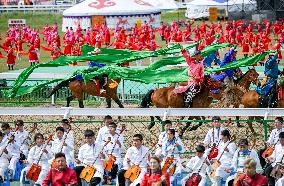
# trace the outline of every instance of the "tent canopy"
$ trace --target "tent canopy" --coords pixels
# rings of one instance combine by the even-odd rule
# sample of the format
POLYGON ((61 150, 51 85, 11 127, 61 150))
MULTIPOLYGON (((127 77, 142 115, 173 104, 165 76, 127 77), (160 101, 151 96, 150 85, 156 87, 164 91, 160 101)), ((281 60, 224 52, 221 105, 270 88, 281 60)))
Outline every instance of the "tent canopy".
POLYGON ((110 0, 103 3, 101 1, 91 0, 86 0, 84 1, 71 7, 72 8, 67 9, 63 12, 63 16, 83 16, 104 15, 128 15, 147 14, 156 13, 160 12, 160 9, 146 0, 110 0))
POLYGON ((158 8, 162 10, 166 10, 164 11, 170 10, 174 10, 179 9, 179 7, 178 3, 173 0, 146 0, 151 4, 152 4, 158 8))

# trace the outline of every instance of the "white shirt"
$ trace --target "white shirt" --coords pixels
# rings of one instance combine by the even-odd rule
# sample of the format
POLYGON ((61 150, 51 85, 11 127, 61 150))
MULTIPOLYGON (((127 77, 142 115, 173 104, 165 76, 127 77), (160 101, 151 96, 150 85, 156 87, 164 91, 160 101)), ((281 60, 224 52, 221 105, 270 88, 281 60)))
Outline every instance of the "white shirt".
POLYGON ((270 156, 272 159, 272 163, 273 161, 272 165, 273 167, 277 164, 276 163, 284 162, 284 155, 283 157, 284 153, 284 146, 280 145, 282 144, 277 144, 275 147, 275 148, 271 156, 270 156))
MULTIPOLYGON (((100 129, 97 136, 96 141, 96 143, 104 143, 104 140, 107 139, 108 136, 110 135, 109 130, 107 126, 105 126, 101 128, 100 129)), ((116 130, 116 133, 120 134, 118 133, 120 133, 120 129, 118 127, 116 130)))
POLYGON ((5 148, 7 144, 8 143, 3 142, 3 139, 0 143, 0 156, 1 154, 0 158, 0 162, 2 163, 6 163, 9 164, 9 160, 7 159, 11 158, 11 155, 9 150, 7 148, 8 154, 7 154, 4 152, 3 151, 5 148))
POLYGON ((221 127, 219 128, 211 128, 207 133, 205 138, 203 142, 206 146, 208 145, 212 146, 214 142, 217 146, 221 138, 221 132, 225 129, 221 127))
POLYGON ((88 144, 84 144, 84 145, 80 147, 78 155, 78 159, 85 165, 94 165, 95 167, 98 166, 102 166, 103 161, 99 156, 100 152, 102 152, 105 156, 107 159, 107 155, 103 149, 103 147, 101 144, 95 143, 91 145, 88 144))
POLYGON ((109 136, 104 140, 107 141, 109 137, 111 138, 111 142, 107 144, 107 147, 106 145, 105 150, 107 154, 111 154, 115 156, 116 157, 116 161, 115 164, 122 163, 121 152, 125 147, 124 146, 124 137, 120 135, 119 135, 116 133, 113 137, 110 133, 109 136), (118 139, 119 143, 120 141, 121 146, 120 146, 116 143, 118 139))
POLYGON ((244 153, 239 151, 239 149, 237 149, 234 154, 232 162, 232 168, 237 172, 243 172, 244 164, 245 160, 249 158, 250 158, 254 159, 257 164, 256 166, 256 170, 258 173, 262 171, 262 166, 261 168, 260 161, 258 155, 256 151, 252 149, 245 151, 244 153))
POLYGON ((211 168, 211 166, 209 166, 204 162, 206 157, 206 155, 203 155, 202 159, 197 156, 192 157, 189 161, 186 166, 188 169, 190 174, 191 173, 196 173, 200 172, 199 173, 202 177, 206 177, 206 172, 210 170, 211 168))
POLYGON ((284 128, 279 129, 281 130, 275 129, 272 130, 268 140, 267 143, 270 145, 274 145, 278 143, 279 143, 279 134, 282 132, 284 132, 284 128))
POLYGON ((149 153, 149 149, 143 145, 138 149, 133 146, 128 149, 125 156, 123 163, 123 169, 126 170, 132 165, 135 164, 135 165, 139 165, 140 168, 147 168, 147 164, 149 153), (127 162, 127 159, 131 160, 130 161, 130 166, 127 162))
POLYGON ((68 162, 72 162, 73 160, 72 156, 71 158, 71 154, 70 152, 74 150, 74 145, 71 140, 67 140, 67 138, 65 139, 63 135, 63 138, 61 139, 57 138, 53 141, 52 142, 51 151, 53 154, 54 156, 57 153, 61 152, 60 151, 64 153, 66 157, 66 161, 68 162), (67 145, 68 146, 63 146, 64 138, 66 143, 67 145))
MULTIPOLYGON (((14 137, 14 141, 7 146, 7 149, 12 156, 15 156, 20 157, 20 143, 19 145, 14 137)), ((9 140, 13 134, 14 133, 10 131, 10 132, 3 137, 2 142, 2 143, 6 144, 10 141, 9 140)))
POLYGON ((221 141, 218 147, 218 157, 217 155, 216 159, 219 159, 221 155, 220 163, 221 162, 222 167, 230 167, 232 162, 232 159, 236 150, 236 148, 237 148, 235 143, 233 142, 232 142, 228 144, 229 141, 226 142, 226 143, 223 141, 221 141), (230 151, 224 151, 225 147, 228 143, 227 149, 230 151), (222 156, 221 156, 222 152, 224 152, 222 156))
POLYGON ((20 151, 28 151, 28 145, 31 144, 31 140, 28 139, 29 133, 28 131, 23 130, 22 132, 18 131, 16 132, 15 137, 16 142, 18 143, 20 147, 20 151))
POLYGON ((169 156, 179 158, 179 153, 185 152, 184 151, 184 147, 182 142, 180 138, 175 138, 171 141, 169 141, 167 137, 165 138, 164 139, 164 140, 162 144, 162 156, 165 157, 169 156), (176 146, 176 144, 179 144, 179 147, 176 146))
POLYGON ((41 158, 39 163, 48 163, 48 160, 52 158, 52 155, 51 150, 49 145, 44 144, 39 146, 37 145, 32 147, 29 152, 27 160, 30 165, 34 164, 32 163, 37 163, 41 155, 41 158), (44 147, 46 149, 48 153, 43 152, 44 147))

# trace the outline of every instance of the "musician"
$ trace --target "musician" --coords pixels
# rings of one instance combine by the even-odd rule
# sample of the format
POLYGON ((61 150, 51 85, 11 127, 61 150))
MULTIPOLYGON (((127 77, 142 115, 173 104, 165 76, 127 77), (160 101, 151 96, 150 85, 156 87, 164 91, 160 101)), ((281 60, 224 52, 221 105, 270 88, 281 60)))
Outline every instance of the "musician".
POLYGON ((214 144, 218 146, 219 143, 221 138, 221 132, 225 129, 221 127, 221 118, 219 116, 215 116, 213 117, 212 118, 212 122, 213 128, 210 129, 207 133, 205 138, 203 142, 205 146, 210 147, 212 147, 214 144))
POLYGON ((279 171, 282 172, 283 176, 279 179, 277 181, 275 185, 276 186, 283 186, 284 184, 284 173, 283 175, 284 171, 284 164, 281 164, 279 168, 279 171))
POLYGON ((242 173, 243 173, 244 167, 244 163, 246 159, 251 158, 257 163, 256 167, 257 172, 262 172, 262 168, 261 167, 259 158, 256 151, 252 149, 249 149, 249 143, 247 139, 240 139, 238 143, 238 148, 235 152, 232 160, 232 164, 230 170, 228 171, 230 174, 226 181, 226 185, 232 185, 233 180, 239 175, 242 173))
POLYGON ((150 158, 149 165, 149 169, 147 173, 144 176, 140 185, 141 186, 152 186, 155 184, 163 186, 170 186, 170 175, 167 173, 162 173, 161 167, 161 163, 159 158, 155 156, 153 156, 150 158))
MULTIPOLYGON (((178 173, 181 173, 182 169, 181 161, 179 155, 179 153, 183 153, 184 151, 184 147, 182 141, 181 142, 180 138, 176 138, 175 131, 174 129, 168 129, 167 131, 167 135, 163 142, 162 147, 162 152, 161 156, 163 160, 162 164, 162 168, 164 166, 168 157, 170 158, 174 158, 174 161, 170 167, 174 166, 175 167, 175 171, 173 176, 172 174, 171 180, 174 180, 174 176, 178 173)), ((164 171, 170 172, 170 170, 168 169, 164 171)))
MULTIPOLYGON (((96 143, 100 143, 102 144, 105 139, 109 136, 109 124, 113 122, 113 120, 111 116, 110 115, 106 115, 108 116, 105 116, 103 121, 105 126, 104 126, 101 128, 100 129, 97 135, 96 142, 96 143)), ((119 131, 118 132, 119 134, 119 131)))
POLYGON ((96 170, 96 171, 93 177, 90 182, 91 185, 98 185, 101 181, 103 178, 104 172, 103 165, 103 161, 106 161, 107 156, 105 152, 101 143, 95 143, 95 133, 91 130, 87 129, 84 133, 85 141, 86 143, 82 146, 80 147, 78 155, 78 159, 76 159, 77 166, 74 169, 76 173, 78 182, 78 185, 80 186, 82 185, 80 177, 80 175, 83 169, 88 165, 93 166, 96 170))
MULTIPOLYGON (((147 171, 147 162, 149 158, 149 149, 143 145, 143 136, 140 134, 135 134, 133 137, 133 146, 128 149, 124 158, 123 163, 123 167, 118 173, 118 185, 121 186, 125 186, 126 179, 125 179, 124 175, 127 169, 128 169, 133 165, 138 165, 141 169, 141 171, 139 175, 136 180, 132 183, 131 182, 130 186, 137 186, 142 180, 144 176, 144 175, 147 171)), ((128 179, 127 182, 129 181, 130 182, 128 179)))
POLYGON ((52 141, 51 150, 52 154, 54 155, 60 152, 63 152, 68 166, 70 167, 70 166, 73 162, 73 158, 71 156, 70 152, 74 150, 74 145, 71 140, 67 140, 67 136, 64 136, 64 128, 62 127, 57 127, 56 130, 56 134, 57 138, 56 139, 52 141))
POLYGON ((4 180, 4 174, 7 169, 8 169, 9 163, 9 159, 11 158, 11 154, 10 153, 7 149, 8 148, 5 148, 7 144, 3 141, 4 133, 3 134, 0 130, 0 156, 1 154, 0 159, 0 185, 4 180))
MULTIPOLYGON (((67 136, 66 140, 67 142, 67 143, 75 145, 74 144, 74 135, 72 129, 71 131, 71 127, 70 120, 66 119, 62 119, 61 123, 61 127, 65 128, 64 129, 64 137, 63 137, 64 139, 66 134, 67 136)), ((70 150, 70 155, 72 159, 71 163, 72 162, 74 162, 74 146, 71 152, 70 150)), ((67 156, 67 152, 65 155, 67 156)), ((70 166, 69 164, 68 166, 70 166)))
POLYGON ((276 165, 278 163, 282 164, 284 161, 284 132, 281 132, 279 135, 279 144, 276 145, 274 150, 271 156, 270 155, 267 159, 267 161, 272 164, 271 165, 267 166, 264 172, 266 176, 267 176, 269 181, 269 185, 275 185, 275 178, 271 177, 270 175, 273 169, 276 165))
POLYGON ((224 180, 225 180, 228 178, 232 160, 234 154, 236 150, 236 145, 234 142, 230 142, 231 138, 231 136, 229 130, 226 129, 221 132, 221 139, 220 143, 218 147, 218 155, 214 161, 219 160, 220 164, 216 171, 215 176, 212 181, 214 186, 221 186, 221 179, 224 180))
POLYGON ((60 152, 60 153, 55 154, 56 168, 49 171, 46 177, 43 182, 42 186, 50 186, 48 185, 52 184, 52 186, 62 186, 63 184, 69 186, 77 186, 77 181, 76 172, 73 170, 67 167, 67 165, 66 158, 64 153, 60 152))
POLYGON ((11 157, 10 162, 8 168, 9 175, 10 181, 12 181, 15 173, 16 168, 16 164, 19 160, 20 156, 20 145, 16 139, 14 138, 15 134, 15 133, 11 131, 10 125, 7 123, 2 123, 1 128, 4 134, 5 134, 3 138, 3 142, 7 144, 9 140, 12 137, 15 139, 11 141, 8 146, 7 149, 11 154, 11 157))
POLYGON ((198 185, 199 186, 205 186, 206 182, 206 174, 211 170, 211 166, 206 154, 205 153, 205 147, 202 145, 198 145, 196 148, 196 156, 192 157, 187 164, 186 167, 188 169, 189 175, 182 179, 182 184, 183 186, 187 185, 189 186, 189 184, 188 183, 190 178, 195 175, 199 175, 201 176, 201 180, 198 185))
POLYGON ((16 122, 16 126, 18 129, 18 130, 15 134, 15 141, 19 143, 17 144, 20 144, 20 158, 21 160, 25 160, 28 154, 28 145, 32 144, 30 143, 32 142, 30 137, 29 136, 29 132, 25 130, 24 129, 24 124, 23 120, 17 120, 16 122))
POLYGON ((52 155, 51 150, 49 145, 48 144, 45 148, 44 142, 44 138, 42 134, 40 133, 36 133, 34 137, 34 141, 36 145, 31 148, 28 154, 27 159, 25 162, 27 165, 27 167, 22 170, 21 175, 20 181, 21 185, 23 185, 25 178, 26 174, 35 162, 36 165, 40 157, 40 160, 38 164, 40 167, 41 165, 41 171, 38 178, 34 185, 37 186, 41 186, 50 168, 50 164, 49 164, 48 160, 52 158, 52 155))
POLYGON ((261 175, 256 172, 256 168, 257 164, 255 160, 251 158, 247 159, 246 159, 244 163, 244 174, 240 175, 240 176, 236 182, 234 186, 268 186, 268 181, 266 177, 261 175))
POLYGON ((268 145, 272 146, 278 143, 279 141, 279 134, 282 132, 284 132, 283 123, 283 118, 281 117, 276 117, 275 119, 274 126, 275 124, 275 129, 272 130, 270 134, 269 138, 267 142, 267 146, 268 145))
POLYGON ((111 142, 106 145, 105 149, 108 155, 112 155, 115 157, 115 161, 112 167, 112 170, 109 172, 109 176, 107 181, 111 184, 111 180, 115 179, 117 175, 118 169, 118 168, 122 166, 122 164, 121 151, 125 148, 124 145, 124 137, 116 132, 117 127, 116 123, 112 122, 109 125, 109 133, 110 135, 104 140, 106 141, 109 137, 111 138, 111 142))

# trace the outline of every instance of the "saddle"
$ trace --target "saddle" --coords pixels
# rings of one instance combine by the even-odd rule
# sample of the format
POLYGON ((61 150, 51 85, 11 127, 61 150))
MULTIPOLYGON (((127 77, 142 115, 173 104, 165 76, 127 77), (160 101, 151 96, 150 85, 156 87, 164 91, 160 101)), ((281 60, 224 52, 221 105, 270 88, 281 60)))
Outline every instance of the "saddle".
POLYGON ((259 98, 259 107, 262 108, 276 108, 278 105, 278 92, 277 88, 278 86, 279 85, 275 84, 266 95, 261 95, 259 98))

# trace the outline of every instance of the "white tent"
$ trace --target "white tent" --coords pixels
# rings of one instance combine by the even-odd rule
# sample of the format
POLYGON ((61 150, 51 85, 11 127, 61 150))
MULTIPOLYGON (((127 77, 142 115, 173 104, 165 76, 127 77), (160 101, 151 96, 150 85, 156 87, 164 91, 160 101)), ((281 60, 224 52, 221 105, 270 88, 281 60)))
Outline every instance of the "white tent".
POLYGON ((172 0, 146 0, 150 3, 154 5, 158 8, 162 10, 162 11, 175 10, 179 9, 179 5, 176 1, 172 0))
POLYGON ((151 26, 158 27, 160 24, 160 15, 161 11, 155 6, 145 0, 105 0, 101 1, 97 0, 86 0, 68 9, 63 12, 63 24, 62 26, 63 30, 67 27, 76 27, 80 22, 80 26, 84 29, 88 27, 92 27, 96 24, 101 24, 105 23, 109 28, 113 28, 117 25, 127 28, 133 27, 136 23, 140 24, 142 22, 147 21, 151 26))
POLYGON ((254 2, 251 0, 228 0, 230 1, 224 0, 194 0, 188 3, 187 4, 187 9, 186 14, 185 16, 189 18, 196 18, 209 17, 209 8, 211 7, 215 7, 218 9, 223 9, 230 12, 239 11, 241 11, 243 4, 246 10, 251 10, 255 8, 256 8, 256 2, 254 2))

